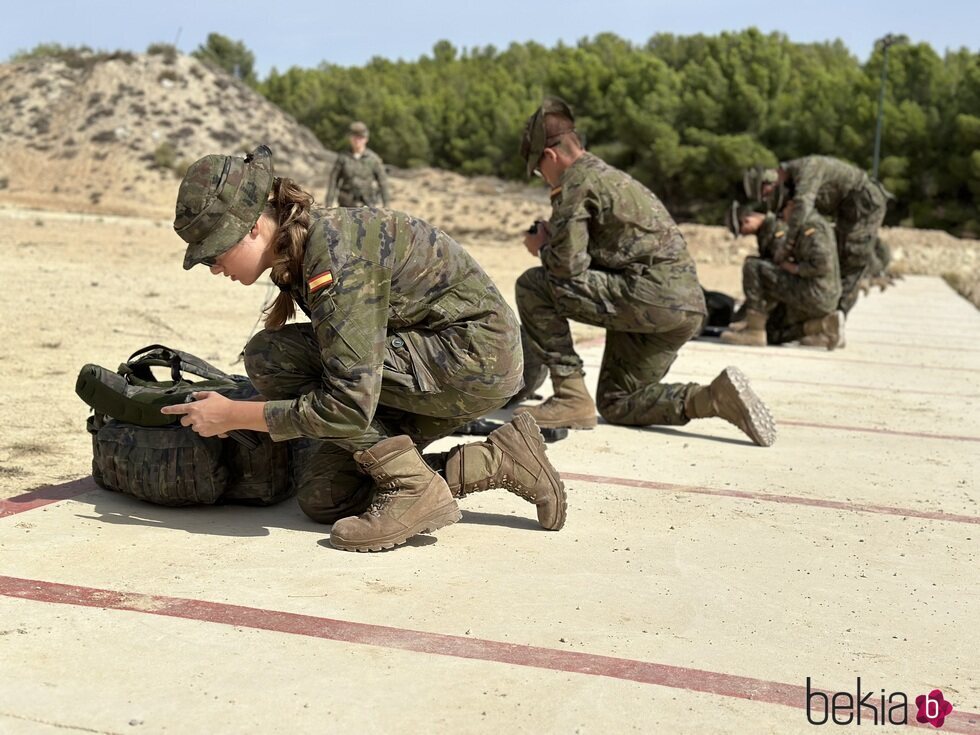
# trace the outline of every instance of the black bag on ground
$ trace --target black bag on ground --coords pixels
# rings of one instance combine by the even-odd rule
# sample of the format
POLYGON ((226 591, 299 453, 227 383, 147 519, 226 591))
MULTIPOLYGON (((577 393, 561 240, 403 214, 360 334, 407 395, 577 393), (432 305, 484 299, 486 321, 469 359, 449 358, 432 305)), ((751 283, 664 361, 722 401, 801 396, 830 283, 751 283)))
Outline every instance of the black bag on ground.
POLYGON ((186 401, 194 391, 211 390, 238 400, 258 395, 247 377, 227 374, 193 355, 156 344, 134 353, 115 373, 92 364, 81 368, 75 391, 94 411, 87 424, 93 440, 93 478, 101 487, 133 496, 149 502, 171 506, 225 502, 267 505, 286 499, 296 491, 289 479, 287 445, 273 442, 267 434, 256 432, 232 432, 237 438, 202 437, 179 423, 179 417, 159 414, 160 407, 186 401), (151 367, 169 367, 171 380, 158 380, 152 373, 151 367), (186 379, 188 374, 204 379, 196 381, 186 379))

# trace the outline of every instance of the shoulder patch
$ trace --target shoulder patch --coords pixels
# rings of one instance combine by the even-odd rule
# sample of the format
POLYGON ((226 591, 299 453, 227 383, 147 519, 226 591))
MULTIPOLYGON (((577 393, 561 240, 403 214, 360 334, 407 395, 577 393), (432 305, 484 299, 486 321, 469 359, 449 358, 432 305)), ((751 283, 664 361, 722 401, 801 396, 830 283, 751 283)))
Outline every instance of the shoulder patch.
POLYGON ((781 238, 785 236, 785 231, 780 231, 774 232, 774 238, 781 238))
POLYGON ((333 276, 331 271, 327 270, 313 277, 308 280, 308 287, 311 294, 332 284, 333 280, 333 276))
POLYGON ((562 186, 558 186, 553 188, 550 190, 550 198, 554 198, 560 194, 561 194, 562 190, 562 186))
POLYGON ((813 234, 816 230, 816 228, 812 227, 807 229, 803 232, 804 236, 809 236, 813 234))

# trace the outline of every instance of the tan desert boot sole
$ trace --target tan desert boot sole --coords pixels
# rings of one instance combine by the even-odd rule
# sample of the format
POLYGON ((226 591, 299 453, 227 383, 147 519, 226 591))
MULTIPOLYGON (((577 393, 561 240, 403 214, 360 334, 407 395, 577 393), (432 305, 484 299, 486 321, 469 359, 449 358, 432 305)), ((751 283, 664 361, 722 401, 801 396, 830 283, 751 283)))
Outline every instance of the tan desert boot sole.
POLYGON ((387 550, 404 543, 410 538, 416 535, 432 532, 459 521, 462 515, 454 499, 452 502, 435 509, 427 516, 419 520, 413 525, 383 537, 372 539, 370 543, 359 543, 346 540, 332 529, 329 539, 332 546, 341 550, 363 552, 387 550))

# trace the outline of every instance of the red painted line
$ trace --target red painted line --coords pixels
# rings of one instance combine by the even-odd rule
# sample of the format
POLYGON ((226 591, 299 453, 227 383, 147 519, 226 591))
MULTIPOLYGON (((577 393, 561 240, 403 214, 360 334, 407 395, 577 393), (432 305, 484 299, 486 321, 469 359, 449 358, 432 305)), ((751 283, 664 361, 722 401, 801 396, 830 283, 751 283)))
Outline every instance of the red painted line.
POLYGON ((765 383, 770 382, 832 388, 853 389, 863 391, 883 391, 891 394, 906 395, 921 395, 962 398, 980 398, 980 394, 969 394, 902 388, 850 384, 828 383, 764 377, 753 377, 752 381, 765 383))
MULTIPOLYGON (((931 365, 898 363, 831 356, 825 351, 823 355, 807 354, 807 351, 788 348, 776 348, 761 350, 757 348, 749 348, 741 349, 720 343, 710 346, 716 348, 720 347, 724 351, 733 351, 739 354, 747 355, 754 354, 768 358, 773 357, 809 360, 816 360, 834 364, 838 363, 861 364, 892 368, 919 369, 919 370, 953 372, 980 373, 980 368, 952 367, 931 365)), ((695 348, 691 351, 698 352, 707 352, 707 349, 699 349, 695 348)), ((692 349, 690 342, 684 349, 692 349)), ((708 343, 700 342, 699 345, 708 343)))
POLYGON ((958 347, 954 347, 943 345, 928 345, 917 343, 901 343, 882 341, 870 341, 861 339, 857 342, 861 345, 869 345, 906 348, 915 349, 927 349, 940 350, 948 352, 959 352, 980 353, 980 349, 974 348, 958 347))
MULTIPOLYGON (((975 399, 980 398, 980 394, 934 391, 904 388, 899 388, 891 386, 880 386, 834 383, 753 376, 752 383, 779 383, 795 385, 803 385, 824 388, 833 388, 850 389, 862 391, 882 391, 890 394, 907 395, 921 395, 947 397, 962 399, 975 399)), ((601 363, 584 362, 584 367, 597 370, 601 368, 601 363)), ((684 370, 679 370, 671 374, 674 377, 691 375, 684 370)), ((701 376, 699 380, 710 381, 715 376, 701 376)), ((694 383, 698 381, 691 379, 694 383)))
POLYGON ((856 512, 873 513, 980 525, 980 516, 973 516, 878 505, 759 492, 668 483, 561 471, 561 478, 566 481, 577 481, 663 491, 677 493, 688 493, 816 507, 856 512))
POLYGON ((921 432, 913 432, 867 427, 860 427, 845 425, 824 424, 820 423, 779 419, 779 425, 786 425, 812 428, 882 434, 898 436, 906 436, 919 438, 936 439, 951 441, 980 442, 980 437, 956 435, 937 434, 921 432))
MULTIPOLYGON (((933 371, 980 373, 980 368, 954 367, 887 362, 830 356, 824 351, 819 354, 808 354, 811 350, 794 349, 788 346, 774 346, 769 349, 761 350, 757 347, 741 349, 736 346, 729 345, 719 342, 691 341, 682 348, 696 352, 706 352, 710 349, 716 349, 720 348, 724 351, 734 351, 739 354, 798 359, 818 360, 830 363, 844 363, 872 365, 893 368, 910 368, 933 371), (710 345, 707 349, 697 349, 700 345, 710 345)), ((590 347, 602 345, 606 342, 604 337, 597 337, 577 343, 579 347, 590 347)))
MULTIPOLYGON (((617 679, 786 706, 801 710, 806 708, 806 687, 747 677, 623 658, 435 633, 192 599, 99 589, 5 576, 0 576, 0 594, 9 597, 41 602, 126 611, 283 633, 377 647, 617 679)), ((980 714, 955 710, 944 724, 944 730, 971 735, 980 734, 980 714)))
MULTIPOLYGON (((873 328, 852 327, 848 326, 847 333, 876 334, 883 334, 900 335, 909 336, 908 330, 893 330, 873 328)), ((969 339, 969 335, 965 335, 963 331, 951 333, 949 332, 939 332, 929 329, 928 336, 936 338, 948 338, 969 339)), ((948 314, 941 317, 941 319, 949 319, 948 314)), ((976 336, 980 339, 980 333, 976 336)))
POLYGON ((0 518, 15 515, 100 489, 91 477, 87 477, 59 485, 42 487, 15 497, 7 499, 0 499, 0 518))

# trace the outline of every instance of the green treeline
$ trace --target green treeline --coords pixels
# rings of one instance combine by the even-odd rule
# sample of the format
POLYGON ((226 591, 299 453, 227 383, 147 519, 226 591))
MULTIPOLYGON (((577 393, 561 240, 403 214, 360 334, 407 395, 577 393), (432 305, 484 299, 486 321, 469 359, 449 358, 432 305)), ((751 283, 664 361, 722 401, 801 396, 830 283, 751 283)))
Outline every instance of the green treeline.
MULTIPOLYGON (((846 159, 870 171, 882 60, 879 50, 863 66, 841 43, 797 44, 783 36, 750 30, 711 37, 657 35, 641 46, 607 34, 550 49, 536 43, 513 44, 503 52, 489 46, 461 53, 445 40, 435 45, 432 54, 411 62, 374 59, 360 68, 324 64, 314 69, 273 70, 257 89, 312 130, 329 149, 346 146, 346 128, 353 119, 365 120, 372 129, 371 145, 387 162, 403 167, 428 165, 464 173, 516 178, 523 174, 517 151, 523 123, 545 94, 558 94, 572 105, 590 150, 649 185, 679 219, 718 222, 727 202, 739 195, 742 170, 755 163, 769 164, 809 154, 826 154, 846 159)), ((903 42, 889 49, 881 173, 884 183, 896 196, 888 221, 978 235, 980 227, 980 55, 964 49, 940 56, 928 45, 903 42)))

